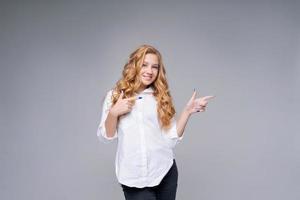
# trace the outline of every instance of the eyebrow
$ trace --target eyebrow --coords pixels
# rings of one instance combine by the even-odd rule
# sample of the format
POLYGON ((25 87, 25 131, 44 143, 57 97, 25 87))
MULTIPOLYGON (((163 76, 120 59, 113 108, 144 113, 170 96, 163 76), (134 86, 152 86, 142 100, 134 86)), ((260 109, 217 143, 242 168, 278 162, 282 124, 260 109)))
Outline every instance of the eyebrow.
MULTIPOLYGON (((148 62, 144 61, 144 63, 148 64, 148 62)), ((159 64, 152 64, 155 65, 159 66, 159 64)))

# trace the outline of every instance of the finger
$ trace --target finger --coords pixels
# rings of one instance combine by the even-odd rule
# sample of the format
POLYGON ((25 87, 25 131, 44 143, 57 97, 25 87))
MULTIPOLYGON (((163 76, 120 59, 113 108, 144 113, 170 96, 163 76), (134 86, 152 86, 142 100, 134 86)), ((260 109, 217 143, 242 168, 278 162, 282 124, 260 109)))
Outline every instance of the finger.
POLYGON ((207 101, 199 103, 199 106, 202 107, 204 107, 209 103, 207 101))
POLYGON ((188 103, 192 103, 195 99, 197 93, 195 89, 194 90, 194 91, 191 98, 190 99, 188 103))
POLYGON ((202 108, 197 110, 199 111, 197 112, 204 112, 206 110, 202 108))
POLYGON ((130 111, 132 109, 132 105, 127 105, 127 107, 130 111))
POLYGON ((206 108, 205 106, 203 107, 199 107, 195 108, 195 111, 198 112, 204 112, 206 108))
POLYGON ((206 106, 200 105, 199 105, 194 108, 197 110, 201 109, 206 106))
POLYGON ((123 99, 124 94, 123 90, 122 90, 120 95, 118 99, 118 101, 122 99, 123 99))
POLYGON ((215 96, 206 96, 201 99, 206 101, 207 100, 209 100, 215 98, 215 96))
POLYGON ((138 98, 135 96, 131 97, 130 97, 125 100, 131 101, 134 101, 138 98))
POLYGON ((130 106, 133 106, 133 103, 129 101, 126 103, 126 104, 130 106))

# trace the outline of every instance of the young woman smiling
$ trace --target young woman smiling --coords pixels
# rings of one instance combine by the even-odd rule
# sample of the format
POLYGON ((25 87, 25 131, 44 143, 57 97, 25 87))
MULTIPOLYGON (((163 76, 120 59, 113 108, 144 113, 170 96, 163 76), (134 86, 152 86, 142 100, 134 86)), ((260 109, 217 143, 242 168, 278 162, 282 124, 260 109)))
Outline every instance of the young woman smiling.
POLYGON ((166 77, 166 72, 160 52, 152 46, 148 45, 142 45, 130 54, 128 62, 125 65, 122 73, 122 77, 116 84, 114 88, 107 93, 103 104, 101 121, 98 128, 97 135, 101 141, 110 141, 117 139, 118 143, 115 161, 115 170, 118 181, 123 190, 126 200, 135 200, 139 199, 146 200, 174 200, 176 197, 178 173, 173 150, 175 146, 183 137, 184 130, 190 116, 195 113, 200 112, 204 112, 209 100, 215 96, 207 96, 196 99, 196 90, 192 95, 177 120, 175 118, 175 109, 173 104, 166 77))

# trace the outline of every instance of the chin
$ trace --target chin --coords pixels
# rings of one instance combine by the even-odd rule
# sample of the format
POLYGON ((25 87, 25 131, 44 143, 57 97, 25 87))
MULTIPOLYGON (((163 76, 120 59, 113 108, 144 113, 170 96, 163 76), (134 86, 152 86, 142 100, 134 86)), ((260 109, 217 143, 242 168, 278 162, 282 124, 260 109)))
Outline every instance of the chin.
POLYGON ((143 83, 143 85, 147 87, 153 83, 153 81, 148 81, 150 82, 146 81, 141 82, 143 83))

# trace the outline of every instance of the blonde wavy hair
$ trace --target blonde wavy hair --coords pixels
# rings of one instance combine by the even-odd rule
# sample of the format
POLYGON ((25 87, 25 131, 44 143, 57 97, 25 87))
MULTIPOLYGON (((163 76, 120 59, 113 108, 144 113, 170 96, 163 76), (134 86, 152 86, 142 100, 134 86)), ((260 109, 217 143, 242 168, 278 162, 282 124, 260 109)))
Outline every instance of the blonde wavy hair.
POLYGON ((125 99, 134 96, 140 87, 142 83, 138 76, 141 70, 142 65, 146 54, 154 54, 158 57, 159 63, 159 68, 157 77, 155 81, 151 85, 154 91, 153 94, 156 99, 157 103, 157 111, 160 124, 161 128, 166 129, 170 128, 171 120, 175 114, 175 109, 173 104, 166 77, 166 71, 163 63, 161 54, 157 49, 150 45, 144 44, 139 47, 134 51, 130 55, 128 62, 124 66, 122 74, 122 78, 117 82, 113 90, 112 101, 112 106, 116 103, 123 89, 125 99))

